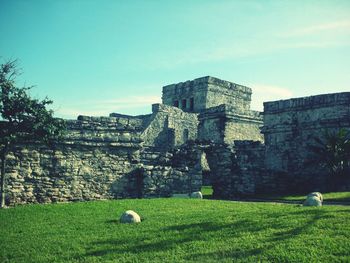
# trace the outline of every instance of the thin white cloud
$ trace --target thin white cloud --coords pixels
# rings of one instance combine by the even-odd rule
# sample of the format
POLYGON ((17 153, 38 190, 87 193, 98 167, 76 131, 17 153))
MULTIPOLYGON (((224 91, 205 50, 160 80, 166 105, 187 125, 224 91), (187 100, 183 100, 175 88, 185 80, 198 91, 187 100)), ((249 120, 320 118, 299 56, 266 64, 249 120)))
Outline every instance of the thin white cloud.
POLYGON ((131 96, 120 98, 92 101, 87 102, 87 101, 83 102, 82 105, 91 105, 91 103, 93 103, 98 107, 108 107, 112 105, 119 108, 128 108, 142 105, 155 103, 160 102, 160 97, 155 95, 148 95, 146 96, 131 96))
POLYGON ((267 54, 273 54, 277 52, 296 49, 319 49, 334 48, 350 46, 350 31, 350 20, 340 20, 312 25, 308 25, 285 32, 268 32, 262 36, 257 35, 248 37, 244 39, 230 39, 230 36, 227 36, 228 39, 221 38, 220 40, 215 40, 185 49, 169 50, 165 53, 152 54, 144 65, 148 69, 156 70, 157 69, 171 69, 190 64, 197 64, 222 61, 250 57, 267 54))
POLYGON ((136 109, 144 107, 149 107, 151 112, 150 105, 154 103, 160 103, 161 100, 159 96, 151 95, 145 96, 132 96, 121 98, 103 100, 83 101, 85 102, 76 103, 73 105, 69 105, 63 106, 55 110, 56 115, 66 118, 71 118, 75 119, 78 115, 97 116, 108 116, 110 113, 115 112, 136 109))
POLYGON ((328 32, 335 33, 350 33, 350 20, 343 20, 341 21, 336 21, 325 23, 318 24, 316 25, 306 26, 302 28, 299 28, 283 34, 280 35, 283 37, 298 37, 316 34, 319 33, 323 33, 328 32))
POLYGON ((285 87, 275 86, 276 85, 258 84, 250 84, 252 85, 247 85, 252 88, 252 101, 251 108, 254 110, 263 111, 263 102, 269 101, 273 101, 277 100, 286 99, 293 97, 293 92, 289 89, 285 87))
POLYGON ((312 48, 332 48, 349 46, 350 44, 350 42, 334 41, 305 41, 301 42, 295 42, 286 44, 281 46, 282 49, 282 47, 285 49, 293 49, 312 48))
POLYGON ((250 57, 265 54, 272 54, 280 51, 296 49, 334 48, 341 47, 350 46, 350 41, 346 40, 331 39, 329 40, 305 40, 301 39, 297 41, 281 41, 280 39, 275 41, 265 40, 261 40, 259 45, 255 42, 245 43, 245 45, 239 45, 236 43, 227 43, 213 47, 206 47, 190 49, 181 51, 177 51, 171 54, 159 54, 157 60, 144 66, 153 70, 161 68, 171 69, 179 67, 189 64, 196 64, 229 60, 250 57))

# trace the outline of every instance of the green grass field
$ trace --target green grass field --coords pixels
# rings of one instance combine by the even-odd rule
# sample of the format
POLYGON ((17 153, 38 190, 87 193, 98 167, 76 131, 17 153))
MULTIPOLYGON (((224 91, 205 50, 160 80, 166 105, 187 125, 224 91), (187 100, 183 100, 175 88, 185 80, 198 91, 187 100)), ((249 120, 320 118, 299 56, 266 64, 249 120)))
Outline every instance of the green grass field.
POLYGON ((278 262, 350 262, 350 206, 303 207, 298 205, 261 203, 247 203, 212 200, 184 199, 147 199, 137 200, 133 199, 45 205, 26 205, 0 211, 0 262, 208 262, 255 262, 259 261, 278 262), (139 224, 120 224, 118 220, 122 212, 131 208, 141 215, 144 220, 139 224))

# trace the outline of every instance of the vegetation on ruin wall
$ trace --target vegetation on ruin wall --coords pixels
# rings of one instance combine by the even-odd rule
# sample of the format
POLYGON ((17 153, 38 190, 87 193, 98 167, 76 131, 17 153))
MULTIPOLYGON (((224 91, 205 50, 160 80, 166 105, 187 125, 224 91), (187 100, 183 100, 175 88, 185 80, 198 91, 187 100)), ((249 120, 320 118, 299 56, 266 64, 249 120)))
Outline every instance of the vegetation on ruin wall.
POLYGON ((5 207, 6 179, 6 163, 8 153, 12 152, 14 147, 19 143, 38 142, 43 142, 48 145, 52 145, 56 141, 63 136, 65 128, 64 121, 53 117, 53 111, 45 108, 53 102, 46 98, 43 100, 34 99, 30 97, 29 91, 32 87, 18 87, 16 83, 16 78, 20 73, 16 61, 10 61, 0 65, 0 158, 1 162, 0 177, 0 208, 5 207))
POLYGON ((309 146, 310 150, 314 153, 314 155, 309 162, 318 164, 328 170, 330 174, 335 182, 334 189, 340 188, 338 184, 343 182, 342 178, 350 176, 350 131, 344 128, 332 132, 327 130, 323 131, 322 136, 314 138, 315 144, 309 146))
POLYGON ((296 205, 257 203, 244 203, 225 201, 182 199, 136 199, 62 204, 20 206, 0 211, 0 262, 156 262, 233 262, 256 262, 261 261, 274 262, 350 262, 350 207, 344 206, 304 207, 296 205), (139 225, 120 224, 118 220, 123 211, 132 209, 138 212, 143 220, 139 225))

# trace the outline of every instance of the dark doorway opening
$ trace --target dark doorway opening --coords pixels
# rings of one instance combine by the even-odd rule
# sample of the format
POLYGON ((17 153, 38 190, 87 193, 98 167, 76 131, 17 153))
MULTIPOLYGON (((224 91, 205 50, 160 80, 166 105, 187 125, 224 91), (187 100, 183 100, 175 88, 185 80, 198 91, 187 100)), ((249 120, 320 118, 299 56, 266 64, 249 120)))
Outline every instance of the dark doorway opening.
POLYGON ((190 98, 190 111, 193 111, 194 109, 194 98, 190 98))
POLYGON ((182 102, 181 108, 184 109, 186 109, 186 99, 183 99, 182 102))
POLYGON ((202 172, 202 185, 201 190, 204 199, 212 199, 213 194, 212 179, 212 174, 211 169, 209 166, 207 158, 207 154, 204 152, 202 152, 200 159, 200 165, 202 172))

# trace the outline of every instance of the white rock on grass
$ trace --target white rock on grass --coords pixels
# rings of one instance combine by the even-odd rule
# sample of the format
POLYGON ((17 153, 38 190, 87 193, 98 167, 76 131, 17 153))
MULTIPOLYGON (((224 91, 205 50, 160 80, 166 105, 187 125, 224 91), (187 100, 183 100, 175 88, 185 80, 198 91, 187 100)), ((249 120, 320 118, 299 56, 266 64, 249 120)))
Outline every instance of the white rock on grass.
POLYGON ((320 197, 314 196, 309 196, 311 197, 306 197, 308 198, 304 201, 303 205, 306 206, 322 206, 322 201, 318 198, 320 197))
POLYGON ((141 219, 139 215, 135 212, 131 210, 128 210, 124 212, 120 218, 120 222, 123 223, 140 223, 141 221, 141 219))
POLYGON ((307 198, 313 196, 314 196, 318 197, 321 202, 323 202, 323 197, 321 193, 319 192, 311 192, 313 193, 309 193, 307 196, 307 198))
POLYGON ((199 191, 195 192, 192 192, 190 196, 190 198, 203 199, 203 196, 201 192, 199 191))

